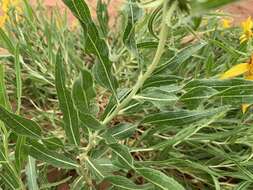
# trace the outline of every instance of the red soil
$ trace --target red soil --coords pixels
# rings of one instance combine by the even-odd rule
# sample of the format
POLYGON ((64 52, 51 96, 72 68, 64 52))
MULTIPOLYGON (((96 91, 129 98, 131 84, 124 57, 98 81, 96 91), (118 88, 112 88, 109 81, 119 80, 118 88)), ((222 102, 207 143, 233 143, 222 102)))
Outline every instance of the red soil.
POLYGON ((230 5, 223 8, 224 11, 232 14, 234 18, 234 20, 236 24, 240 22, 249 16, 253 17, 253 0, 243 0, 245 1, 240 1, 236 3, 230 5))
MULTIPOLYGON (((237 24, 249 16, 252 16, 253 18, 253 0, 242 0, 240 1, 232 4, 221 9, 224 10, 224 11, 232 14, 234 18, 235 24, 237 24)), ((111 0, 110 2, 109 9, 110 17, 112 18, 111 22, 113 22, 113 18, 116 18, 117 14, 118 11, 121 5, 124 1, 125 0, 111 0)), ((45 4, 46 5, 50 7, 56 6, 56 5, 60 7, 65 8, 64 3, 63 5, 62 0, 44 0, 45 4)), ((86 2, 90 5, 92 14, 95 16, 95 14, 96 0, 86 0, 86 2)), ((36 0, 31 0, 32 3, 36 2, 36 0)), ((70 20, 74 19, 72 18, 74 17, 70 16, 70 20)), ((103 1, 107 1, 109 0, 105 0, 103 1)))
MULTIPOLYGON (((114 19, 112 18, 116 18, 118 10, 120 9, 120 5, 122 4, 123 0, 111 0, 108 8, 110 15, 111 21, 112 23, 114 19)), ((49 7, 49 8, 55 6, 61 7, 61 8, 65 9, 66 7, 62 1, 63 0, 44 0, 45 5, 49 7)), ((95 16, 96 2, 98 0, 86 0, 86 1, 90 7, 92 15, 95 16)), ((69 15, 70 20, 73 20, 73 15, 72 17, 70 13, 69 15)), ((30 0, 33 4, 38 0, 30 0)), ((108 1, 103 1, 105 2, 109 1, 107 0, 108 1)))

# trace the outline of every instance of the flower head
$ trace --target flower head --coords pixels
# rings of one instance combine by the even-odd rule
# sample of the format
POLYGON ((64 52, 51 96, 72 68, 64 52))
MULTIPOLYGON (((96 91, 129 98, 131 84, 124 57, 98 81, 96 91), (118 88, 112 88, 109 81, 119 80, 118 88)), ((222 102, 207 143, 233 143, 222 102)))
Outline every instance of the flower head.
POLYGON ((1 6, 2 10, 4 13, 8 12, 10 4, 10 0, 3 0, 1 6))
POLYGON ((20 4, 20 0, 3 0, 1 4, 1 9, 2 15, 0 17, 0 28, 4 27, 5 24, 8 19, 9 18, 8 13, 11 8, 14 8, 16 12, 15 13, 17 18, 17 14, 20 14, 22 9, 21 10, 20 4))
POLYGON ((8 18, 9 17, 5 14, 1 16, 0 17, 0 28, 2 28, 5 24, 8 18))
POLYGON ((222 27, 225 29, 230 28, 232 23, 232 20, 230 19, 224 19, 220 20, 222 21, 222 27))
POLYGON ((252 26, 253 28, 253 23, 251 17, 248 17, 246 21, 242 22, 241 26, 243 30, 243 34, 240 37, 240 43, 242 43, 252 38, 253 37, 252 26))
MULTIPOLYGON (((253 80, 253 54, 252 54, 249 61, 246 63, 237 64, 227 71, 222 75, 221 75, 220 79, 228 79, 244 74, 244 78, 248 80, 253 80)), ((242 112, 245 113, 250 105, 251 104, 243 104, 242 107, 242 112)))

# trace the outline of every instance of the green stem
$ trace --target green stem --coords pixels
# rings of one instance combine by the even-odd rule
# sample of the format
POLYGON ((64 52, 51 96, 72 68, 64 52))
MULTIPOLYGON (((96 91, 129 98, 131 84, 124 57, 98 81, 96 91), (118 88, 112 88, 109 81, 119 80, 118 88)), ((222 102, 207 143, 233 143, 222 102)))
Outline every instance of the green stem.
POLYGON ((161 30, 159 36, 159 42, 158 47, 156 53, 152 62, 148 67, 146 72, 142 75, 142 72, 140 75, 137 81, 137 82, 130 93, 122 102, 118 104, 114 111, 108 116, 104 119, 103 124, 108 124, 119 112, 122 109, 129 103, 138 91, 143 85, 144 83, 151 75, 156 68, 159 62, 164 51, 164 48, 166 44, 166 40, 168 36, 168 28, 167 24, 170 24, 170 20, 173 13, 176 7, 176 1, 173 2, 167 13, 167 7, 168 3, 167 0, 164 0, 163 7, 163 16, 161 26, 161 30), (169 19, 167 23, 166 22, 166 18, 168 18, 169 19))

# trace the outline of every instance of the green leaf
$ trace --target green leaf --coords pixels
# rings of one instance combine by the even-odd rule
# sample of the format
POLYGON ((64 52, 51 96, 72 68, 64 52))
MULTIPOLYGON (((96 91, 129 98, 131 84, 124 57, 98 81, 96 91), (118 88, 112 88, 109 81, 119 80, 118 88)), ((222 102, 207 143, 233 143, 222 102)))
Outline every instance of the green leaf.
POLYGON ((110 135, 115 138, 119 140, 121 140, 131 137, 134 133, 137 128, 137 125, 129 123, 122 123, 113 127, 108 128, 106 132, 107 135, 110 135))
POLYGON ((14 181, 13 181, 12 177, 8 174, 4 173, 6 174, 0 174, 0 180, 1 178, 4 182, 3 186, 4 184, 4 187, 8 188, 6 187, 8 187, 13 190, 16 190, 20 188, 18 184, 14 181))
POLYGON ((246 182, 242 182, 237 185, 234 189, 235 190, 248 190, 252 182, 248 181, 244 181, 246 182))
POLYGON ((152 183, 156 186, 164 190, 184 190, 184 187, 175 180, 172 178, 157 170, 156 170, 149 168, 139 168, 135 170, 147 180, 152 183))
POLYGON ((144 186, 140 185, 137 185, 135 184, 130 180, 122 176, 108 176, 104 179, 108 181, 109 181, 115 186, 121 189, 134 190, 150 189, 150 186, 142 185, 144 186))
POLYGON ((6 155, 5 148, 0 143, 0 167, 1 165, 4 170, 4 175, 0 174, 0 179, 2 179, 4 180, 6 185, 12 189, 19 189, 21 187, 22 183, 20 180, 20 175, 19 177, 15 169, 15 168, 11 162, 9 160, 8 155, 6 155))
POLYGON ((201 106, 202 102, 206 100, 212 96, 213 95, 218 93, 218 91, 212 88, 203 86, 199 86, 199 87, 194 88, 190 90, 184 94, 180 97, 180 101, 181 101, 187 105, 190 109, 194 109, 200 106, 201 106))
POLYGON ((234 79, 225 80, 213 79, 198 79, 189 81, 183 88, 188 91, 190 89, 202 86, 210 87, 216 90, 221 91, 225 90, 234 86, 243 86, 252 85, 253 83, 253 81, 241 79, 236 78, 234 79))
POLYGON ((224 104, 232 105, 235 104, 241 104, 245 103, 248 104, 253 103, 253 84, 249 85, 239 86, 233 86, 223 91, 212 96, 212 98, 216 98, 220 99, 220 101, 224 104))
POLYGON ((134 99, 139 100, 146 101, 150 102, 159 107, 163 107, 168 105, 172 105, 178 100, 178 96, 177 98, 176 94, 181 88, 181 87, 173 85, 167 85, 169 86, 155 87, 150 87, 145 89, 140 93, 134 96, 134 99))
POLYGON ((60 139, 56 137, 52 136, 54 137, 50 137, 44 138, 42 140, 43 144, 45 144, 45 145, 48 149, 53 150, 59 149, 64 147, 64 145, 60 139))
MULTIPOLYGON (((253 103, 253 81, 241 79, 217 80, 219 79, 198 79, 200 80, 195 80, 191 81, 188 83, 183 87, 187 91, 188 96, 186 100, 187 100, 191 101, 191 97, 189 97, 194 95, 191 93, 207 94, 205 96, 199 97, 195 94, 197 96, 193 98, 195 99, 199 98, 199 100, 202 98, 207 98, 211 99, 211 98, 219 100, 224 104, 232 105, 234 104, 253 103), (211 89, 215 89, 216 90, 211 90, 211 89), (206 89, 210 89, 209 91, 206 89), (197 92, 194 91, 199 91, 197 92)), ((181 100, 185 100, 184 94, 181 100)))
POLYGON ((5 45, 4 46, 11 54, 15 54, 15 46, 7 35, 1 27, 0 30, 0 41, 4 43, 1 43, 5 45))
POLYGON ((26 160, 27 154, 25 152, 25 147, 26 137, 20 136, 18 136, 15 149, 15 162, 18 173, 21 171, 22 167, 24 164, 25 158, 26 160))
POLYGON ((143 11, 138 5, 135 0, 128 0, 127 4, 125 5, 123 10, 126 15, 127 19, 127 24, 125 30, 123 34, 123 42, 124 44, 133 55, 135 55, 135 57, 138 57, 138 51, 136 42, 135 37, 135 26, 137 22, 143 15, 143 11))
POLYGON ((8 127, 13 130, 13 131, 19 135, 20 135, 32 138, 39 139, 41 136, 41 131, 40 127, 37 123, 33 121, 22 117, 12 113, 8 111, 4 108, 1 105, 0 108, 0 120, 2 120, 6 125, 8 127))
POLYGON ((11 108, 11 106, 7 95, 5 81, 5 77, 4 64, 0 64, 0 105, 1 105, 7 109, 8 110, 12 109, 11 108))
POLYGON ((94 88, 93 79, 91 73, 87 70, 81 70, 81 73, 80 73, 78 78, 75 81, 73 85, 73 87, 72 94, 74 103, 76 107, 79 111, 88 114, 86 113, 90 113, 90 102, 96 95, 94 88))
POLYGON ((52 151, 46 148, 41 144, 35 141, 29 141, 28 146, 28 154, 38 160, 40 160, 52 165, 56 167, 68 169, 75 169, 79 167, 79 166, 76 161, 73 160, 65 156, 54 151, 52 151))
POLYGON ((124 164, 127 168, 132 169, 133 167, 133 163, 134 161, 127 147, 124 145, 114 143, 109 145, 110 147, 113 151, 118 157, 120 162, 124 164))
POLYGON ((19 46, 17 45, 15 49, 15 65, 16 81, 16 86, 17 90, 16 88, 17 98, 17 109, 16 113, 19 114, 21 106, 22 89, 22 86, 21 71, 20 59, 19 56, 20 56, 19 51, 19 46))
POLYGON ((104 128, 104 125, 101 124, 99 120, 98 120, 94 117, 92 115, 88 114, 79 113, 79 117, 84 127, 94 130, 100 130, 104 128))
POLYGON ((108 5, 105 3, 101 1, 103 0, 98 0, 97 3, 97 10, 96 8, 97 18, 100 26, 100 30, 102 31, 104 37, 106 37, 108 34, 109 27, 108 26, 109 20, 108 9, 108 5))
POLYGON ((158 125, 168 125, 181 126, 186 124, 188 125, 195 122, 202 120, 200 119, 205 119, 214 115, 218 113, 222 110, 224 110, 224 108, 222 107, 221 108, 202 110, 197 111, 195 110, 191 111, 189 110, 169 111, 152 114, 145 117, 142 122, 147 124, 158 125))
POLYGON ((83 178, 83 176, 78 176, 80 177, 77 177, 71 185, 71 190, 84 190, 85 188, 84 189, 85 181, 83 178))
POLYGON ((201 42, 196 43, 188 46, 184 48, 183 48, 177 52, 176 52, 174 56, 166 62, 160 65, 155 71, 155 73, 161 72, 165 70, 166 68, 172 71, 176 71, 179 66, 193 55, 196 53, 205 46, 208 44, 206 43, 201 41, 201 42))
POLYGON ((116 90, 118 86, 116 79, 112 74, 111 69, 112 64, 110 60, 109 59, 109 50, 105 41, 99 35, 98 29, 92 20, 90 12, 88 7, 84 0, 74 0, 76 1, 68 0, 64 0, 64 2, 78 19, 81 23, 85 32, 85 35, 87 35, 86 40, 85 48, 88 53, 92 53, 96 55, 98 63, 96 63, 93 69, 94 69, 95 77, 98 83, 102 86, 110 90, 114 95, 116 98, 116 90))
POLYGON ((39 190, 38 184, 37 181, 37 177, 36 166, 35 159, 29 156, 28 157, 28 162, 26 168, 26 173, 28 185, 28 189, 31 190, 39 190))
POLYGON ((154 75, 147 79, 144 83, 143 88, 151 87, 155 87, 166 86, 168 85, 177 83, 183 80, 183 78, 175 75, 171 75, 166 74, 162 75, 154 75))
POLYGON ((154 30, 155 22, 158 17, 161 13, 161 8, 160 6, 154 10, 150 15, 148 22, 148 30, 149 32, 154 38, 159 39, 158 35, 156 34, 154 30))
POLYGON ((55 70, 55 81, 58 99, 59 100, 60 108, 63 113, 64 129, 68 138, 69 142, 76 145, 77 147, 80 143, 80 135, 79 130, 78 115, 77 111, 74 106, 70 91, 66 88, 65 83, 65 74, 63 64, 63 55, 62 57, 60 50, 57 54, 55 70))
POLYGON ((89 158, 86 158, 86 162, 87 166, 91 172, 94 176, 96 178, 99 180, 103 179, 105 176, 103 169, 95 162, 96 161, 89 158))

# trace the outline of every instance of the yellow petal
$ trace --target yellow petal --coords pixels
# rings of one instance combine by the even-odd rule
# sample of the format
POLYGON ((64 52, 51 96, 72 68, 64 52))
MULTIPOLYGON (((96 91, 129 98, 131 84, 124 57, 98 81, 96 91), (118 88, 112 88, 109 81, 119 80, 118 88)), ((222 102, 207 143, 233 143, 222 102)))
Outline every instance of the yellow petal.
POLYGON ((247 20, 246 19, 243 23, 242 21, 242 28, 244 32, 244 33, 251 30, 251 29, 253 25, 253 23, 251 17, 248 17, 247 20))
POLYGON ((250 106, 250 104, 242 104, 242 110, 243 114, 246 113, 246 112, 250 106))
POLYGON ((231 19, 224 19, 220 20, 222 21, 222 26, 224 29, 229 28, 231 27, 232 21, 231 19))
POLYGON ((248 80, 253 80, 253 75, 249 75, 244 78, 248 80))
POLYGON ((242 74, 248 71, 249 71, 250 67, 248 63, 242 63, 234 66, 223 74, 220 78, 221 79, 228 79, 242 74))

